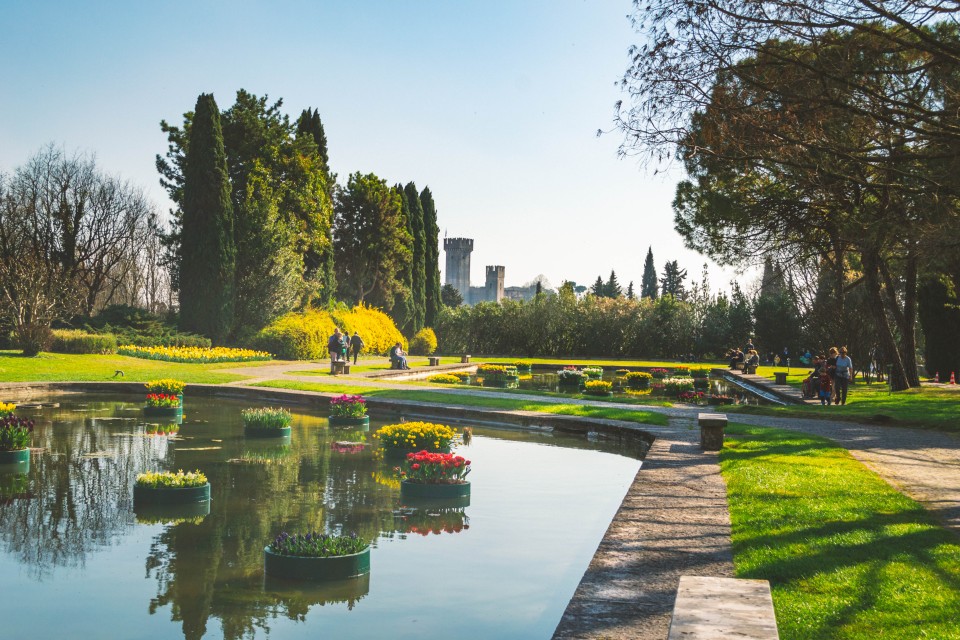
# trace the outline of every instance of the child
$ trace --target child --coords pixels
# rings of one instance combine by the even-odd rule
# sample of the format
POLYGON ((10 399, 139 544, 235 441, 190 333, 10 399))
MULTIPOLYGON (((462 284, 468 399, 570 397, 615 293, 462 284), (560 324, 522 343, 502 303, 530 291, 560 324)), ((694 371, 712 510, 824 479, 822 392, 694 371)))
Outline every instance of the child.
POLYGON ((820 375, 819 396, 822 405, 831 405, 832 385, 831 375, 824 369, 820 375))

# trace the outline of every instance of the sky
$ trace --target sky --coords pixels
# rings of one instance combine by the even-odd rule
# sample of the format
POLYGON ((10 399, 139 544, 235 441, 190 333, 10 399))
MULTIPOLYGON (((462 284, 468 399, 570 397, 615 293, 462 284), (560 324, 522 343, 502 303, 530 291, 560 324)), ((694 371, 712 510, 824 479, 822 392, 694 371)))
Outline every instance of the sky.
MULTIPOLYGON (((686 249, 673 227, 671 200, 682 170, 674 166, 658 173, 616 153, 621 139, 613 127, 614 103, 625 96, 617 84, 628 64, 628 47, 639 40, 629 25, 630 0, 385 0, 273 2, 203 0, 152 2, 74 2, 2 0, 0 7, 0 58, 6 61, 0 104, 0 171, 10 172, 51 141, 69 150, 94 153, 100 167, 143 187, 161 212, 172 207, 158 181, 154 157, 167 149, 159 121, 180 122, 200 93, 213 92, 222 110, 232 105, 237 89, 284 100, 284 111, 295 119, 304 107, 318 108, 325 128, 332 167, 342 184, 351 172, 374 173, 391 183, 415 181, 419 189, 429 185, 436 203, 441 236, 474 238, 471 284, 482 285, 487 264, 505 265, 507 286, 523 285, 543 273, 555 287, 568 278, 586 286, 614 270, 624 290, 631 279, 639 289, 647 247, 652 246, 658 273, 666 260, 678 260, 697 282, 706 258, 686 249)), ((723 288, 736 273, 709 264, 713 288, 723 288)))

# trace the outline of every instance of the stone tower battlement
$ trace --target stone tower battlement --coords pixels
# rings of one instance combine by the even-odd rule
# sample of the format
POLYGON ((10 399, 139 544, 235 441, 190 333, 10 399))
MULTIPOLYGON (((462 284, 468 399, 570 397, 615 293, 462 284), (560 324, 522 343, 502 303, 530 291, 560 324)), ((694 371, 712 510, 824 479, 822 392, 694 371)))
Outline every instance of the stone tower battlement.
POLYGON ((485 283, 486 295, 486 300, 499 302, 503 299, 504 295, 505 267, 498 265, 486 266, 486 279, 485 283))
POLYGON ((474 240, 469 238, 444 238, 444 248, 446 256, 445 284, 450 284, 459 291, 464 300, 468 300, 470 288, 471 255, 473 248, 474 240))

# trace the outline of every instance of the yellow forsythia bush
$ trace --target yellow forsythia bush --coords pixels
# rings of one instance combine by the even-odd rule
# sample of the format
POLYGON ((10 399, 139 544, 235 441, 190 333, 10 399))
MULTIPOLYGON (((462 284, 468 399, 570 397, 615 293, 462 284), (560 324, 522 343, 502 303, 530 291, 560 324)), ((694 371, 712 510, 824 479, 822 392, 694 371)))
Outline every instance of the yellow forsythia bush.
POLYGON ((254 340, 257 347, 270 352, 280 359, 297 360, 321 359, 328 356, 327 340, 337 326, 351 335, 356 330, 364 341, 364 353, 385 355, 399 341, 406 347, 406 341, 389 316, 379 310, 360 305, 350 309, 342 309, 331 312, 316 310, 289 313, 276 320, 258 333, 254 340))
POLYGON ((437 338, 433 329, 426 327, 415 334, 410 342, 410 354, 417 355, 428 356, 434 353, 437 348, 437 338))
POLYGON ((402 343, 404 350, 407 350, 407 342, 390 317, 380 310, 361 305, 348 309, 336 310, 332 312, 332 317, 337 326, 351 335, 356 331, 364 341, 364 354, 387 355, 390 349, 398 342, 402 343))

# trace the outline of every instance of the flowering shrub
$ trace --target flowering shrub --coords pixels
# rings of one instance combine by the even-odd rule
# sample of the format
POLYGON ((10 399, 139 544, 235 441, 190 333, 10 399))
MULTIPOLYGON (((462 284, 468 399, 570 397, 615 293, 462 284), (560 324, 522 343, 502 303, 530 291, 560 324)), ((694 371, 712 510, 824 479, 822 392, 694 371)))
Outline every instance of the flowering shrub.
POLYGON ((278 555, 318 558, 351 555, 364 551, 369 545, 355 533, 346 536, 312 533, 291 535, 282 531, 269 546, 270 551, 278 555))
POLYGON ((586 367, 581 370, 587 377, 598 378, 602 377, 603 373, 603 368, 598 366, 593 367, 586 367))
POLYGON ((179 431, 179 426, 175 424, 165 425, 160 425, 152 424, 147 426, 146 431, 147 435, 156 435, 160 436, 169 435, 176 435, 179 431))
POLYGON ((625 375, 625 380, 628 386, 633 389, 646 389, 650 387, 650 382, 653 377, 651 373, 643 372, 630 372, 625 375))
POLYGON ((428 382, 438 383, 445 384, 457 384, 461 382, 461 378, 459 376, 450 374, 436 374, 427 378, 428 382))
POLYGON ((651 368, 650 373, 654 379, 662 379, 666 378, 669 372, 666 368, 651 368))
POLYGON ((664 391, 670 395, 676 395, 686 391, 694 391, 694 384, 692 378, 687 377, 687 378, 680 377, 680 378, 673 377, 663 379, 664 391))
POLYGON ((424 422, 407 422, 398 424, 384 426, 374 433, 373 437, 378 438, 384 448, 396 450, 441 450, 449 447, 456 435, 456 431, 448 426, 424 422))
POLYGON ((685 391, 678 394, 678 399, 683 402, 699 403, 704 397, 704 393, 700 391, 685 391))
POLYGON ((271 359, 271 355, 267 352, 223 347, 171 347, 160 346, 144 347, 132 345, 125 345, 118 347, 117 354, 153 360, 187 363, 208 363, 258 361, 271 359))
POLYGON ((409 344, 409 352, 413 355, 429 356, 435 352, 437 348, 437 338, 433 330, 429 327, 425 327, 414 335, 409 344))
POLYGON ((0 419, 0 451, 12 451, 21 450, 29 447, 34 426, 33 420, 23 418, 9 413, 0 419))
POLYGON ((557 372, 557 374, 560 384, 579 384, 584 380, 585 376, 583 373, 575 368, 565 368, 557 372))
POLYGON ((334 417, 348 417, 359 418, 367 415, 367 409, 365 399, 359 395, 344 395, 330 399, 330 415, 334 417))
POLYGON ((175 473, 167 471, 165 472, 151 472, 138 474, 136 478, 136 485, 141 487, 156 488, 183 488, 200 487, 208 483, 206 476, 200 470, 185 473, 182 469, 175 473))
POLYGON ((592 395, 608 395, 612 390, 612 383, 610 382, 599 380, 590 380, 585 382, 585 393, 592 395))
POLYGON ((145 385, 149 393, 175 395, 182 394, 186 388, 186 383, 182 381, 174 379, 158 379, 148 381, 145 385))
POLYGON ((255 408, 245 409, 241 411, 242 418, 245 426, 268 429, 284 429, 290 426, 292 419, 291 411, 281 408, 263 407, 265 408, 255 408))
POLYGON ((161 393, 151 393, 146 396, 147 407, 176 408, 180 406, 180 399, 177 395, 161 393))
POLYGON ((402 478, 408 481, 421 484, 463 484, 471 469, 470 467, 471 461, 466 459, 461 456, 449 453, 432 453, 425 450, 417 453, 408 453, 401 467, 397 468, 402 478))

